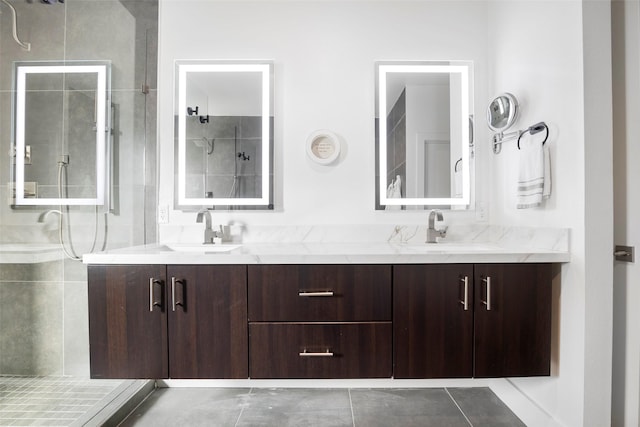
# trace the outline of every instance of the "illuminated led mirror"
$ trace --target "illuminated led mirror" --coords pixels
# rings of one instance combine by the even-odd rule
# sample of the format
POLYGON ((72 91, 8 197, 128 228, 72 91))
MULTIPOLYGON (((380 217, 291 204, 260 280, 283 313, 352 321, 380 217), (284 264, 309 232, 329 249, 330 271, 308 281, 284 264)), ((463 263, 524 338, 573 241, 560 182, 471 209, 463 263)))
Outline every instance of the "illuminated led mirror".
POLYGON ((19 62, 14 65, 14 120, 15 156, 13 172, 14 177, 12 203, 16 205, 104 205, 108 197, 108 139, 110 123, 110 63, 102 61, 76 61, 61 63, 35 62, 19 62))
POLYGON ((471 145, 472 123, 470 114, 472 97, 471 84, 471 63, 466 61, 445 62, 377 63, 376 111, 378 151, 376 209, 421 209, 433 207, 465 207, 471 203, 471 145))
POLYGON ((176 124, 177 157, 176 202, 179 208, 193 206, 218 207, 234 209, 273 209, 273 99, 272 94, 273 64, 268 62, 180 61, 176 64, 177 88, 175 108, 176 124))

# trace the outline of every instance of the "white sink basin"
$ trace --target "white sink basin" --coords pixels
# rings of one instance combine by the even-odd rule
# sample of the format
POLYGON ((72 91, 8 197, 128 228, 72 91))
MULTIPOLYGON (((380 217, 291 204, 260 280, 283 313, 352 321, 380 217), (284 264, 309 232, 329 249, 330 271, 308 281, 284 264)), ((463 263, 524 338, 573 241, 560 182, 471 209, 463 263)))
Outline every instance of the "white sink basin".
POLYGON ((172 243, 164 245, 168 248, 173 251, 180 252, 187 252, 210 253, 222 253, 229 252, 242 246, 243 245, 231 244, 206 244, 202 243, 198 244, 190 243, 172 243))

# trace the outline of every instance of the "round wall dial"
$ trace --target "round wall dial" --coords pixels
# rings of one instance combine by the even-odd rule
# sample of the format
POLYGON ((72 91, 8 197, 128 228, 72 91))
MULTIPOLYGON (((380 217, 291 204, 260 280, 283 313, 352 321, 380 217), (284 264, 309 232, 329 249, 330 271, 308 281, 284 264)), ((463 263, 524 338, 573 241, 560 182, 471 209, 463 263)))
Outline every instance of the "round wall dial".
POLYGON ((320 130, 311 134, 307 140, 307 153, 310 158, 317 163, 320 164, 326 165, 331 163, 337 159, 340 153, 340 143, 338 137, 332 132, 325 130, 320 130))

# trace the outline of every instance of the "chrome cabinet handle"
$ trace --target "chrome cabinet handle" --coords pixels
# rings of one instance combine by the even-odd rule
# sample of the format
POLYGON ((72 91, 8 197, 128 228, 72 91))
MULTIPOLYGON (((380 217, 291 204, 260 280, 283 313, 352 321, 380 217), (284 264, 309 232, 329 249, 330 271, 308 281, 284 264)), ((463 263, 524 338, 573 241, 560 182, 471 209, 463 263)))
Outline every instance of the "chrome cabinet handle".
POLYGON ((463 300, 459 300, 459 303, 463 305, 463 307, 464 311, 468 311, 469 307, 468 306, 468 292, 469 280, 468 276, 464 276, 463 278, 460 278, 460 283, 461 281, 464 285, 464 298, 463 300))
POLYGON ((306 349, 299 353, 300 358, 301 357, 333 357, 334 353, 329 350, 331 349, 327 349, 326 352, 308 352, 306 349))
POLYGON ((332 297, 334 296, 334 292, 332 291, 299 291, 298 294, 301 297, 332 297))
POLYGON ((184 292, 185 280, 181 279, 177 279, 173 276, 171 280, 172 286, 172 309, 175 313, 176 309, 176 306, 180 306, 184 309, 185 308, 184 301, 184 292), (176 299, 176 285, 179 284, 182 286, 182 294, 180 299, 176 299))
POLYGON ((155 279, 150 277, 149 282, 149 311, 152 312, 154 311, 154 307, 162 307, 162 295, 160 295, 160 298, 156 299, 155 294, 155 285, 157 284, 161 286, 163 284, 162 280, 155 279))
POLYGON ((491 277, 487 276, 486 278, 482 278, 482 282, 486 283, 486 300, 481 300, 481 301, 485 306, 486 304, 486 309, 487 311, 491 311, 491 277))

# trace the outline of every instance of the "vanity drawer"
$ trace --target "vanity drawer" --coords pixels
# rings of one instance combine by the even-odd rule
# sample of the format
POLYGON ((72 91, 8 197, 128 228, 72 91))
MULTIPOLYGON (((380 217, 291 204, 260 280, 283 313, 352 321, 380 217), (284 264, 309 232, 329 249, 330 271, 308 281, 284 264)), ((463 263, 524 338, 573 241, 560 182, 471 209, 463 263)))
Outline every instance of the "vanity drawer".
POLYGON ((392 322, 370 322, 365 323, 304 324, 300 323, 253 323, 249 325, 250 355, 249 373, 251 378, 320 378, 324 379, 339 378, 388 378, 392 376, 392 322))
POLYGON ((250 321, 277 321, 294 322, 317 321, 391 321, 391 266, 385 265, 250 265, 248 269, 248 313, 250 321))

